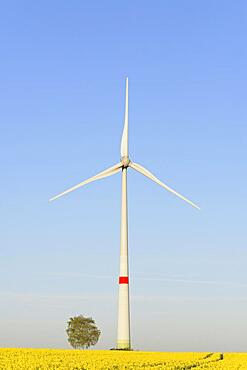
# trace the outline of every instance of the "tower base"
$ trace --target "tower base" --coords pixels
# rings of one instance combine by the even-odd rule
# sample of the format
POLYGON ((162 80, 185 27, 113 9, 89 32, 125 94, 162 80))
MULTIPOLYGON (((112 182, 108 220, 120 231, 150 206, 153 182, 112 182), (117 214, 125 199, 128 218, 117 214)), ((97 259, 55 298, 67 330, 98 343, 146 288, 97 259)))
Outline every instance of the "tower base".
POLYGON ((120 340, 118 341, 117 342, 117 349, 120 350, 131 350, 130 342, 128 341, 120 340))

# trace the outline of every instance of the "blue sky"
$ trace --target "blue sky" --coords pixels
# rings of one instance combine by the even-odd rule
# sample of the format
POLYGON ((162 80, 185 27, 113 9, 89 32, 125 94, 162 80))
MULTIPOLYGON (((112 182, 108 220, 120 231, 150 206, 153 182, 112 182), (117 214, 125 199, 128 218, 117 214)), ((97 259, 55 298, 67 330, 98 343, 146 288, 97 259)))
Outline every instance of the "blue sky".
POLYGON ((247 112, 246 107, 247 60, 246 39, 246 1, 178 1, 149 1, 121 2, 9 1, 1 5, 0 22, 0 118, 1 134, 0 138, 1 164, 0 308, 1 346, 50 347, 68 348, 65 332, 66 321, 69 317, 80 313, 94 317, 102 332, 97 348, 111 348, 116 344, 117 282, 119 257, 120 201, 121 179, 119 174, 88 186, 52 204, 47 201, 53 195, 118 162, 120 154, 120 141, 123 125, 125 76, 129 77, 129 113, 130 157, 150 170, 157 176, 201 206, 200 213, 137 173, 129 170, 129 235, 131 290, 131 321, 133 346, 137 349, 175 351, 245 351, 247 338, 246 203, 247 112))

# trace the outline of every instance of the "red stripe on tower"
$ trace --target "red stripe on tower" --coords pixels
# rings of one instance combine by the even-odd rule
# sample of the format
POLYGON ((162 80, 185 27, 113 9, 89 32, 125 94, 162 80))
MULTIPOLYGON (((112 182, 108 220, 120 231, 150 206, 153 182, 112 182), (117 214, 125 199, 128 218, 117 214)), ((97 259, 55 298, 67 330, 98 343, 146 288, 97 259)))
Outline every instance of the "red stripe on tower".
POLYGON ((120 276, 119 279, 119 284, 128 284, 129 283, 128 276, 120 276))

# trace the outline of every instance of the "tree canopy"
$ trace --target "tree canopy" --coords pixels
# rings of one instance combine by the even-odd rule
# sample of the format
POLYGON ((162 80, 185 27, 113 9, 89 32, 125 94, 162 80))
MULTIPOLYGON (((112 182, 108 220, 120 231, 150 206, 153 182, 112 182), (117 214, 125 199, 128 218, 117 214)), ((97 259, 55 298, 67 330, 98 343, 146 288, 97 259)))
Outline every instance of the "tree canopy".
POLYGON ((90 317, 85 317, 82 315, 78 315, 80 316, 71 317, 67 323, 67 327, 66 331, 68 336, 68 341, 72 347, 77 349, 80 348, 88 348, 93 345, 97 343, 100 336, 100 331, 97 327, 94 320, 90 317))

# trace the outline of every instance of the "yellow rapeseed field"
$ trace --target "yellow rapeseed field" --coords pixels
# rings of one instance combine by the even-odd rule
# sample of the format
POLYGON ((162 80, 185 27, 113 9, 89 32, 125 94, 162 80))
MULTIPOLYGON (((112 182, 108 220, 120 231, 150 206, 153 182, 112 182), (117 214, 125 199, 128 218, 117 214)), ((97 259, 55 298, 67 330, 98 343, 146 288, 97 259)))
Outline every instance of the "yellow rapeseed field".
POLYGON ((247 354, 235 353, 236 354, 205 353, 168 353, 164 352, 114 351, 78 350, 61 350, 39 349, 0 349, 0 370, 82 370, 119 370, 128 369, 132 370, 141 369, 171 370, 194 369, 247 369, 247 354))

